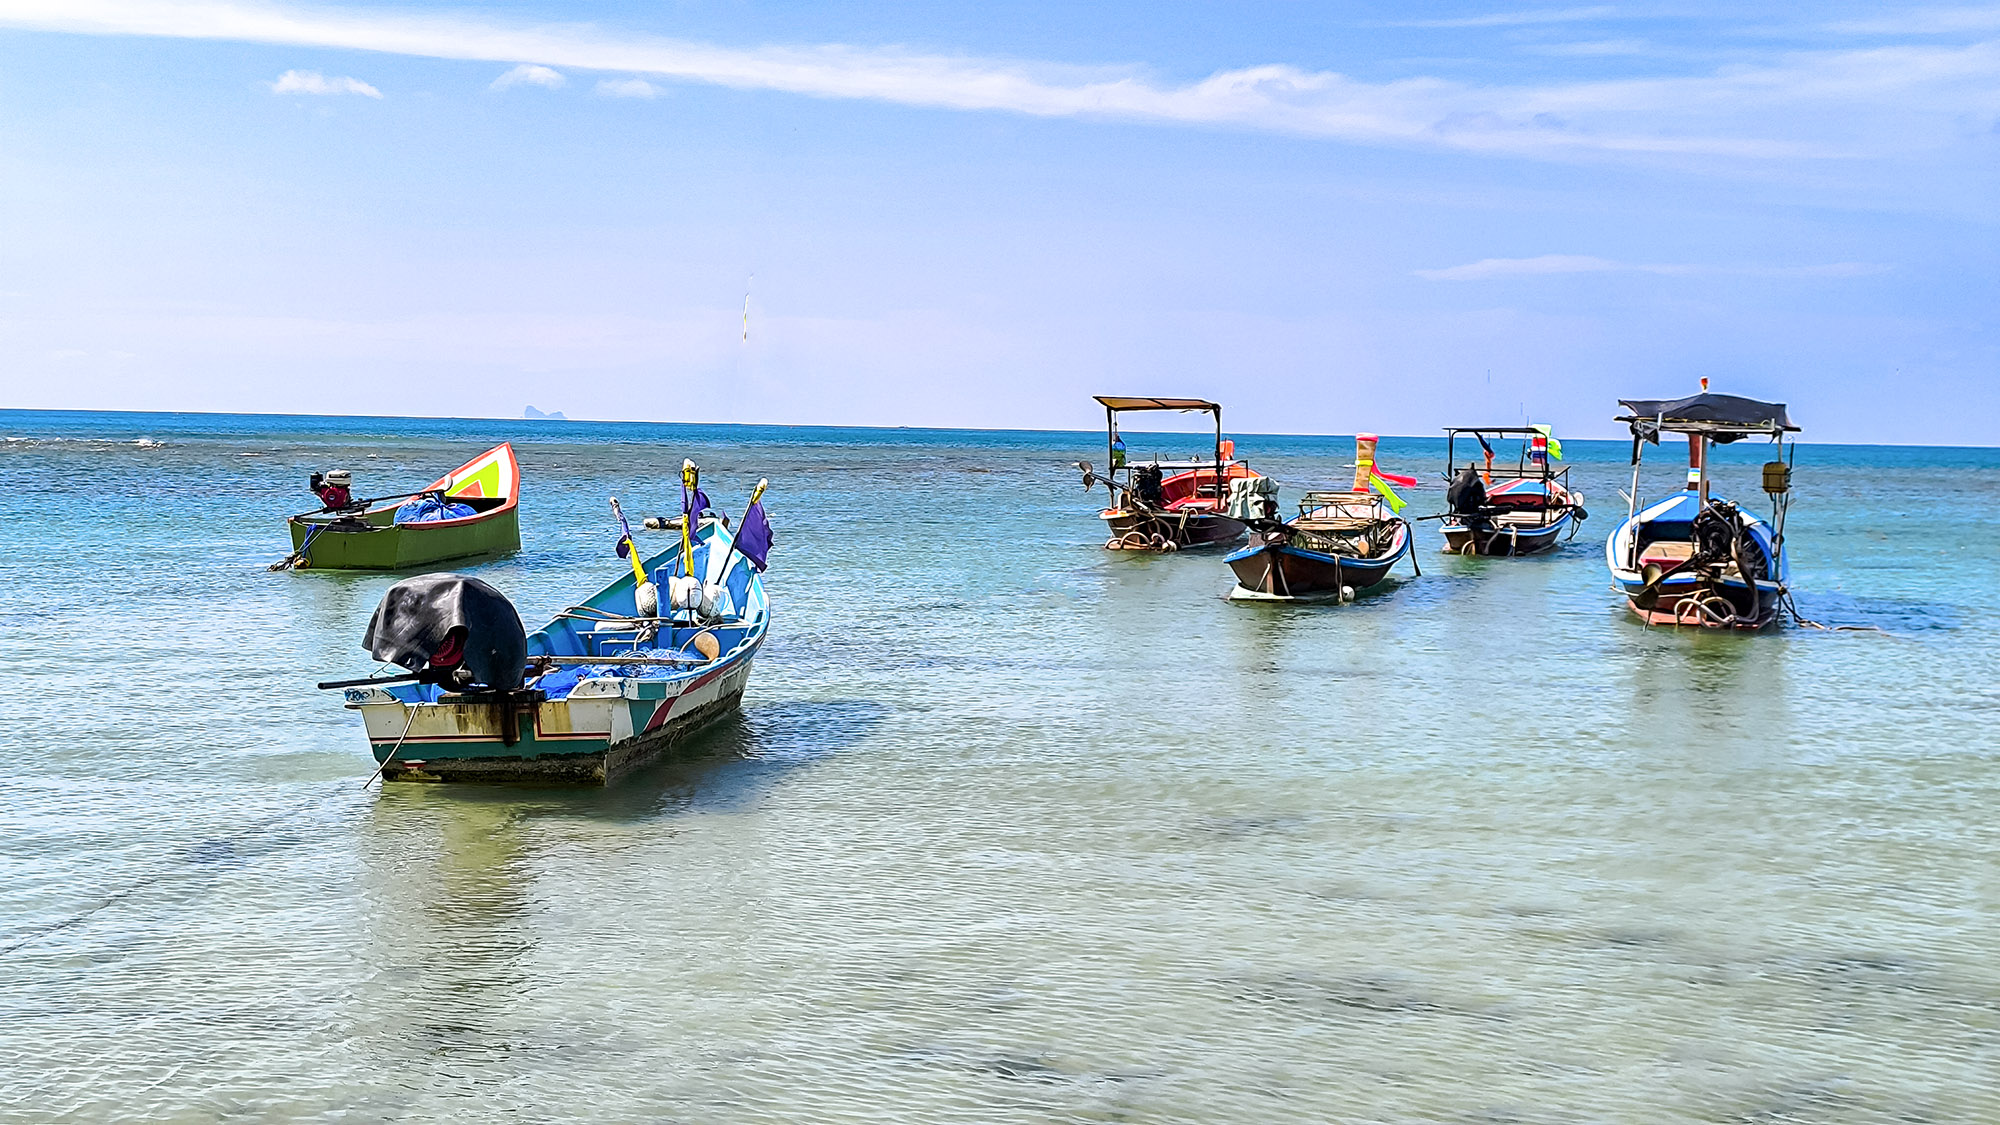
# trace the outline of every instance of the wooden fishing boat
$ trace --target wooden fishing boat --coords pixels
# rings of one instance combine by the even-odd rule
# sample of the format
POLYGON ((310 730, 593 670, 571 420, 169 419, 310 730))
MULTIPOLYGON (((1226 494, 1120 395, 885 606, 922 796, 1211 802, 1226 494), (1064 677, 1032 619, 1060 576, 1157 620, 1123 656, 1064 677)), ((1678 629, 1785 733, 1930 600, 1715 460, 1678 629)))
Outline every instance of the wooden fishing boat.
POLYGON ((1786 435, 1800 431, 1790 420, 1785 405, 1710 393, 1703 379, 1703 393, 1678 400, 1620 400, 1628 412, 1617 417, 1631 428, 1633 477, 1627 517, 1606 539, 1606 564, 1632 612, 1649 625, 1758 629, 1773 623, 1790 600, 1783 528, 1789 505, 1791 464, 1786 455, 1786 435), (1762 485, 1773 506, 1769 522, 1710 489, 1707 454, 1713 444, 1734 442, 1747 437, 1765 437, 1777 445, 1777 457, 1763 466, 1762 485), (1643 444, 1657 443, 1662 433, 1681 433, 1688 438, 1689 462, 1685 490, 1639 508, 1636 501, 1643 444))
MULTIPOLYGON (((516 643, 511 662, 502 643, 496 668, 521 667, 511 679, 489 673, 468 688, 431 674, 321 685, 344 689, 346 708, 360 712, 371 748, 386 780, 608 782, 655 759, 737 708, 768 626, 769 608, 756 564, 723 521, 711 515, 686 539, 691 570, 679 545, 643 561, 645 587, 629 572, 516 643), (499 688, 487 686, 485 676, 504 680, 499 688)), ((468 602, 463 575, 409 580, 454 579, 452 606, 468 602)), ((463 640, 462 651, 479 651, 482 637, 463 640)))
POLYGON ((299 568, 391 570, 425 566, 440 562, 519 550, 520 546, 518 503, 520 468, 510 444, 504 443, 486 451, 416 492, 363 501, 348 510, 306 512, 289 518, 294 555, 288 562, 299 568))
POLYGON ((1567 467, 1555 468, 1551 461, 1560 457, 1559 446, 1552 450, 1550 434, 1537 427, 1447 427, 1447 512, 1440 517, 1446 553, 1515 557, 1550 550, 1575 533, 1586 516, 1581 494, 1568 487, 1567 467), (1515 465, 1496 465, 1489 439, 1522 438, 1515 465), (1462 467, 1455 459, 1455 448, 1462 435, 1472 435, 1483 454, 1483 466, 1470 457, 1462 467))
POLYGON ((1250 545, 1224 558, 1238 580, 1228 597, 1241 601, 1288 601, 1325 598, 1350 601, 1361 591, 1377 586, 1411 550, 1411 525, 1399 516, 1383 498, 1371 492, 1313 492, 1303 495, 1299 515, 1287 522, 1256 521, 1250 545))
POLYGON ((1206 400, 1140 397, 1094 396, 1107 409, 1108 470, 1100 477, 1087 462, 1078 462, 1086 490, 1101 482, 1113 496, 1113 503, 1098 514, 1109 530, 1106 549, 1162 552, 1228 545, 1243 538, 1247 524, 1227 512, 1231 482, 1262 477, 1234 456, 1234 442, 1222 438, 1220 405, 1206 400), (1118 422, 1120 413, 1146 411, 1207 412, 1215 419, 1212 457, 1175 460, 1155 457, 1143 462, 1129 460, 1118 422))

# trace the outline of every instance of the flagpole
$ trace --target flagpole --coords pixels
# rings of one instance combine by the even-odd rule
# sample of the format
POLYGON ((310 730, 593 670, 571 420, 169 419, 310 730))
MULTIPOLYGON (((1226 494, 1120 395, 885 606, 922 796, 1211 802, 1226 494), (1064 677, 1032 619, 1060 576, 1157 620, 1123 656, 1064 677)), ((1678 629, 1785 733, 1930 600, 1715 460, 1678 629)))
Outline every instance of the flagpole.
POLYGON ((634 611, 638 618, 653 618, 659 616, 660 604, 658 586, 646 578, 640 548, 633 536, 629 524, 616 497, 612 497, 609 504, 623 532, 620 547, 631 565, 634 579, 634 611))
MULTIPOLYGON (((736 532, 742 527, 743 519, 738 519, 736 527, 732 529, 729 549, 725 556, 724 564, 718 573, 721 581, 726 584, 728 572, 738 551, 736 532)), ((768 478, 762 478, 754 488, 753 493, 744 510, 746 518, 750 510, 758 504, 768 485, 768 478)))
POLYGON ((682 558, 684 575, 692 578, 692 538, 691 525, 698 516, 689 510, 693 504, 693 498, 698 488, 698 469, 692 459, 684 459, 682 470, 683 498, 683 513, 682 528, 683 550, 682 558))

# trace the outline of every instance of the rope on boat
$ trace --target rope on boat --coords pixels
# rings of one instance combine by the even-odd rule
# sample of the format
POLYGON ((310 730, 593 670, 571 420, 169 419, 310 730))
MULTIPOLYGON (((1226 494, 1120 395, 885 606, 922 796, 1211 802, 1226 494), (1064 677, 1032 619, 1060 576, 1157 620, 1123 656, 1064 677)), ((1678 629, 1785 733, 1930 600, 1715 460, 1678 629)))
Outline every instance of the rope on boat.
POLYGON ((305 562, 311 545, 318 535, 332 524, 330 522, 313 526, 297 551, 279 562, 271 565, 268 569, 275 572, 291 569, 305 562))
POLYGON ((385 771, 387 766, 395 757, 413 726, 419 704, 406 704, 409 715, 405 728, 388 754, 378 766, 377 770, 364 783, 361 788, 365 790, 385 771))

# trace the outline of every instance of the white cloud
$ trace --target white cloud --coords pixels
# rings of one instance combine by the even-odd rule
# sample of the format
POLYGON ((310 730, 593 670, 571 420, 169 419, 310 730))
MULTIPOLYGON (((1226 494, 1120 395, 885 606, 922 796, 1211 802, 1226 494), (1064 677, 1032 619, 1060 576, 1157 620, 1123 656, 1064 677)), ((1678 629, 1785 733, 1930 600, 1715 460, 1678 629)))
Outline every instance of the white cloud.
POLYGON ((1445 29, 1526 26, 1616 18, 1617 10, 1609 5, 1560 9, 1544 9, 1491 13, 1478 16, 1399 21, 1378 25, 1400 27, 1445 29))
POLYGON ((627 98, 655 98, 663 92, 646 80, 637 78, 605 79, 598 82, 595 88, 597 93, 604 96, 627 98))
MULTIPOLYGON (((867 100, 922 107, 1262 130, 1358 143, 1545 158, 1593 156, 1755 160, 1899 155, 1963 143, 1965 122, 2000 113, 2000 41, 1793 53, 1687 76, 1508 86, 1419 76, 1378 82, 1275 63, 1222 71, 1190 84, 1161 83, 1130 67, 1078 67, 836 46, 727 47, 577 26, 528 26, 475 17, 293 7, 281 0, 208 0, 180 4, 138 0, 0 0, 0 26, 92 34, 140 35, 281 44, 464 60, 544 60, 509 71, 500 81, 543 81, 558 66, 827 98, 867 100)), ((1484 20, 1581 19, 1605 9, 1577 8, 1473 17, 1484 20)))
POLYGON ((287 70, 277 80, 270 84, 273 94, 295 94, 328 95, 354 94, 379 99, 384 97, 376 87, 351 77, 339 77, 329 78, 316 71, 287 70))
POLYGON ((519 64, 502 74, 491 83, 490 89, 498 91, 521 85, 531 85, 554 89, 565 85, 566 80, 562 74, 547 66, 531 64, 519 64))
POLYGON ((1840 278, 1862 276, 1883 272, 1887 267, 1862 263, 1835 263, 1801 266, 1727 266, 1684 264, 1649 264, 1627 263, 1592 256, 1552 254, 1526 258, 1490 258, 1467 264, 1440 269, 1414 271, 1416 275, 1430 280, 1471 281, 1564 274, 1623 272, 1674 276, 1713 275, 1840 278))

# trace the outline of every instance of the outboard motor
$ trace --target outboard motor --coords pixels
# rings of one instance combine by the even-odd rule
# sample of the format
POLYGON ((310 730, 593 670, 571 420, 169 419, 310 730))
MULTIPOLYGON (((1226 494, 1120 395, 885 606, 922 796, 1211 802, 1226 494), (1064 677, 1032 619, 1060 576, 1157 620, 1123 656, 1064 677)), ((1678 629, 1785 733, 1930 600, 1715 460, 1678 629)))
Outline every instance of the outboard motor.
POLYGON ((388 589, 369 623, 361 645, 378 660, 392 662, 417 674, 420 680, 463 692, 477 684, 493 691, 514 691, 522 687, 527 653, 526 632, 517 611, 503 594, 483 581, 451 572, 410 577, 388 589))
POLYGON ((1145 465, 1136 469, 1134 476, 1134 492, 1139 504, 1143 507, 1151 509, 1160 509, 1165 507, 1162 470, 1156 465, 1145 465))
POLYGON ((1712 566, 1731 561, 1735 542, 1740 526, 1735 505, 1719 500, 1710 500, 1693 518, 1691 528, 1693 555, 1690 566, 1712 566))

